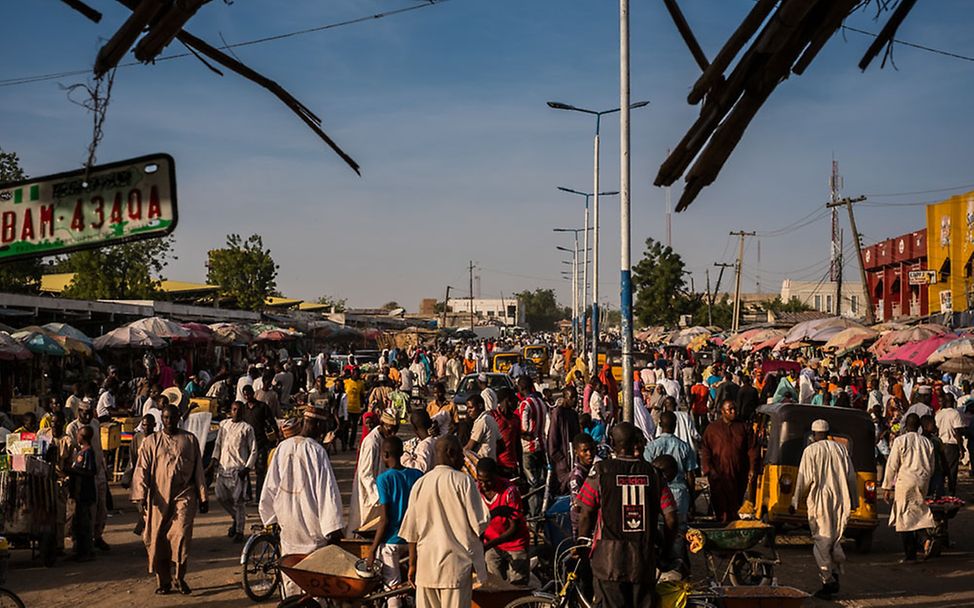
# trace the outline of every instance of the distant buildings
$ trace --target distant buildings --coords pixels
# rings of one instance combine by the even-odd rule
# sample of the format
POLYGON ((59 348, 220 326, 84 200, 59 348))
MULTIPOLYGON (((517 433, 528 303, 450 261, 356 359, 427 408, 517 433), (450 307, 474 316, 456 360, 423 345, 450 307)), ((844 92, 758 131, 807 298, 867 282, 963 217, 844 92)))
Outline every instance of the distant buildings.
POLYGON ((463 325, 469 325, 469 321, 464 319, 463 315, 473 313, 475 324, 482 322, 498 322, 508 325, 524 325, 524 312, 517 298, 492 299, 476 298, 450 298, 447 304, 447 311, 451 317, 458 317, 463 325))
POLYGON ((782 283, 780 295, 781 301, 787 303, 794 297, 813 310, 831 315, 840 314, 847 317, 858 318, 864 316, 865 294, 861 282, 846 282, 842 283, 841 306, 838 300, 839 295, 837 283, 825 281, 798 281, 786 279, 782 283))

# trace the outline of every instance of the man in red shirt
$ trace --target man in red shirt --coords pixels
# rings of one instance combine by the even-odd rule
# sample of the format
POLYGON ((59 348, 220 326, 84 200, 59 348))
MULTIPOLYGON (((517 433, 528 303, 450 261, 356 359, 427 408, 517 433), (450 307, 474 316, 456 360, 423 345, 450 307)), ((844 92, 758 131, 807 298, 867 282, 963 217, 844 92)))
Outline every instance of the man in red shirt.
POLYGON ((490 515, 489 524, 483 535, 486 565, 489 574, 501 577, 508 582, 517 585, 527 585, 529 574, 529 560, 527 551, 529 544, 529 532, 526 522, 523 501, 516 486, 504 478, 496 461, 490 458, 481 458, 477 465, 477 481, 480 492, 487 504, 490 515))
POLYGON ((694 377, 695 384, 690 388, 690 396, 691 411, 696 428, 702 434, 709 421, 708 418, 710 390, 708 386, 704 383, 701 375, 697 372, 694 377))
POLYGON ((498 397, 498 406, 488 413, 497 423, 500 435, 497 442, 497 463, 503 470, 504 476, 510 479, 520 476, 520 464, 522 460, 521 432, 520 419, 515 412, 516 404, 516 397, 513 391, 508 388, 504 388, 497 391, 498 397))
MULTIPOLYGON (((518 392, 517 396, 518 404, 516 411, 520 424, 522 450, 524 458, 522 467, 525 479, 532 489, 542 486, 545 481, 546 460, 545 455, 545 425, 547 418, 547 407, 543 401, 541 395, 534 390, 534 385, 530 377, 523 375, 517 378, 518 392)), ((528 498, 531 513, 539 513, 543 498, 540 492, 528 498)))

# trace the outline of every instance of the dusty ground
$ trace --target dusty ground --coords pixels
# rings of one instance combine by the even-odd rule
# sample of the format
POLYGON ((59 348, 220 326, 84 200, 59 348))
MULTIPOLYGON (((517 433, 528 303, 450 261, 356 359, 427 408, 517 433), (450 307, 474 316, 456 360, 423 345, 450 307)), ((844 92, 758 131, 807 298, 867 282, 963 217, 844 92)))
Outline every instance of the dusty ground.
MULTIPOLYGON (((132 533, 135 515, 122 488, 115 487, 115 501, 121 509, 110 518, 106 538, 113 548, 109 553, 100 553, 96 561, 82 565, 63 560, 49 570, 31 561, 27 550, 14 551, 7 586, 20 594, 28 607, 76 607, 82 600, 87 607, 111 608, 137 605, 141 607, 198 606, 209 608, 252 605, 240 588, 241 573, 239 556, 242 545, 231 543, 226 536, 228 517, 211 498, 211 513, 197 517, 188 580, 193 590, 192 596, 154 596, 154 579, 145 572, 146 558, 141 540, 132 533)), ((881 508, 883 522, 877 531, 872 554, 857 555, 851 547, 840 600, 835 603, 809 600, 805 606, 881 607, 886 606, 943 607, 974 606, 974 506, 964 508, 951 523, 952 546, 939 558, 913 566, 898 565, 901 549, 898 537, 884 525, 888 509, 881 508)), ((800 537, 780 549, 782 563, 777 570, 779 583, 811 591, 817 588, 816 570, 810 546, 800 537)), ((350 489, 353 459, 351 454, 339 454, 332 461, 344 491, 350 489)), ((974 504, 974 486, 964 469, 959 495, 974 504)), ((250 519, 256 523, 256 508, 249 508, 250 519)))

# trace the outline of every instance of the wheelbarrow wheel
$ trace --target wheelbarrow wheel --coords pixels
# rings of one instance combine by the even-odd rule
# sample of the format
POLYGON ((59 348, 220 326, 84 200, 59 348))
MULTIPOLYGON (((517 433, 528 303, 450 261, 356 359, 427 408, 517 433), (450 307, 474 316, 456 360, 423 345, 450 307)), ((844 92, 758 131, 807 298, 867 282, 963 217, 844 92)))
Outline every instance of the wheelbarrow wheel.
POLYGON ((736 553, 731 559, 729 571, 729 580, 733 586, 770 586, 774 578, 774 565, 765 561, 765 557, 760 552, 745 551, 736 553))
POLYGON ((0 588, 0 608, 25 608, 25 605, 22 601, 16 594, 9 590, 0 588))
POLYGON ((247 596, 254 602, 263 602, 272 597, 278 590, 280 583, 280 573, 278 567, 278 562, 280 558, 280 550, 273 535, 263 534, 250 545, 244 560, 243 575, 243 587, 247 596))
POLYGON ((521 597, 507 604, 506 608, 555 608, 557 605, 556 601, 549 596, 545 595, 530 595, 532 596, 521 597))

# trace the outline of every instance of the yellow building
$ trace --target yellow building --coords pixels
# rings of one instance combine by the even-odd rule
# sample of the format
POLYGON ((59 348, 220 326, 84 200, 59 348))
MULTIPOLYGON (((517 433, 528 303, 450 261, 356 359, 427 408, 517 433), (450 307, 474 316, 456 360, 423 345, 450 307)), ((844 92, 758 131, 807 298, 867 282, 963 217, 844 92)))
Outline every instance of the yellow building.
POLYGON ((929 285, 929 313, 966 311, 974 308, 974 235, 974 191, 956 195, 942 202, 927 206, 927 268, 935 272, 935 281, 929 285))

